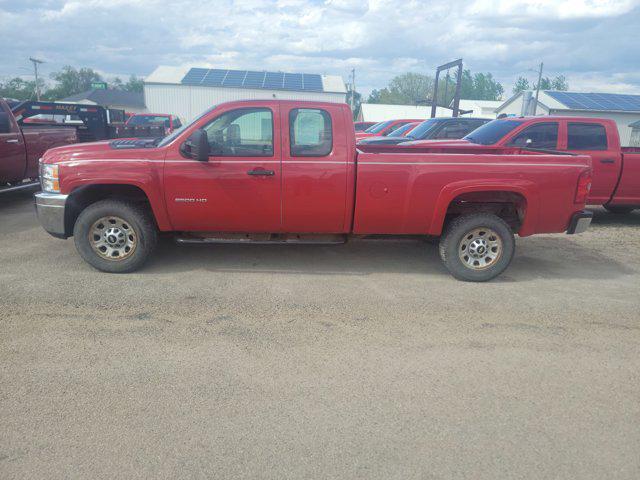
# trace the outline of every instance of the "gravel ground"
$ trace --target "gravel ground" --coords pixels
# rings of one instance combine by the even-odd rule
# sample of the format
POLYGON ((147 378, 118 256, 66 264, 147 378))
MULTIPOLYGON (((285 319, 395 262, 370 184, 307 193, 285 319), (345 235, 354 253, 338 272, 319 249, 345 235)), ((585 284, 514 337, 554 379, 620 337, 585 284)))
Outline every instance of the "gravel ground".
POLYGON ((342 246, 177 246, 166 240, 144 271, 127 275, 108 275, 94 271, 77 256, 72 242, 50 238, 36 222, 30 193, 0 196, 0 478, 193 478, 492 479, 505 478, 566 479, 638 479, 640 471, 640 212, 616 217, 598 209, 591 231, 578 236, 552 235, 518 239, 516 257, 505 275, 487 284, 458 283, 441 267, 435 245, 415 242, 355 242, 342 246))

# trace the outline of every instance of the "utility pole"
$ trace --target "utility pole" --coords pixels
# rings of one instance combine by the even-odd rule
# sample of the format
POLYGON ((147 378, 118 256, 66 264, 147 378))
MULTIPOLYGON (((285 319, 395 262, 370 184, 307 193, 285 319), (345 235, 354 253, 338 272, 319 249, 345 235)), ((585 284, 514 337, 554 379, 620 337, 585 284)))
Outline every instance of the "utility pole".
POLYGON ((534 115, 535 117, 537 108, 540 89, 543 67, 543 63, 541 62, 539 69, 539 74, 536 89, 535 101, 533 109, 533 117, 534 115))
POLYGON ((351 74, 351 93, 350 104, 352 112, 356 111, 355 110, 355 69, 352 69, 351 74))
POLYGON ((34 67, 35 79, 35 86, 37 101, 40 101, 40 90, 38 72, 38 65, 41 64, 45 63, 44 61, 31 57, 28 59, 33 63, 34 67))

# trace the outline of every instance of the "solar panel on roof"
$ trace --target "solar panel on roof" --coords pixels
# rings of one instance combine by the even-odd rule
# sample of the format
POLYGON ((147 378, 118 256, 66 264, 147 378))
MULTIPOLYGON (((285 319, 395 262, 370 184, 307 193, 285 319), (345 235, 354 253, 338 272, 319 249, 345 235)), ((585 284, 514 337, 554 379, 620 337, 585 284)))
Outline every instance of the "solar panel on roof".
POLYGON ((246 71, 242 71, 228 70, 227 74, 223 82, 223 86, 228 87, 242 87, 245 77, 247 73, 246 71))
POLYGON ((283 88, 290 90, 304 90, 303 79, 302 74, 296 74, 284 73, 284 84, 283 88))
POLYGON ((320 75, 312 74, 303 74, 304 89, 311 91, 323 91, 322 79, 320 75))
POLYGON ((257 88, 275 90, 310 91, 323 92, 322 76, 315 74, 309 74, 274 72, 265 72, 238 70, 191 68, 180 82, 185 85, 208 86, 219 86, 235 88, 257 88))
POLYGON ((640 111, 640 95, 617 94, 601 93, 585 93, 567 92, 548 91, 544 92, 570 109, 583 110, 610 111, 640 111))
POLYGON ((262 88, 263 83, 265 78, 266 72, 248 71, 243 84, 243 87, 248 88, 262 88))

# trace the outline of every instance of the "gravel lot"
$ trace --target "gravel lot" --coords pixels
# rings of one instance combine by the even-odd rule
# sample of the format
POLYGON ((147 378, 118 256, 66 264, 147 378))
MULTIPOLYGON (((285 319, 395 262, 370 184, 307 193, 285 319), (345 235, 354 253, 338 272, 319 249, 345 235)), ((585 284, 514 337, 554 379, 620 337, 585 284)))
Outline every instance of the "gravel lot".
POLYGON ((413 242, 355 242, 342 246, 178 246, 166 241, 142 272, 118 276, 95 272, 77 256, 72 242, 53 239, 38 226, 29 192, 0 196, 0 478, 189 478, 496 479, 500 478, 571 479, 640 479, 640 212, 616 217, 598 209, 593 229, 579 236, 552 235, 518 239, 516 258, 505 275, 489 284, 455 282, 440 264, 435 245, 413 242))

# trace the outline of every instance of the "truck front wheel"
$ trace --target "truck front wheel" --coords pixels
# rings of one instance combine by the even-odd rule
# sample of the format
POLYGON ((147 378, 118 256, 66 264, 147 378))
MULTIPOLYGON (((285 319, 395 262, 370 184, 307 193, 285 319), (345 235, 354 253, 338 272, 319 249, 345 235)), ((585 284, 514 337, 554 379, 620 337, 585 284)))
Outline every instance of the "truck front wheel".
POLYGON ((156 245, 157 239, 157 230, 151 216, 147 210, 138 204, 116 200, 107 199, 92 204, 82 211, 75 222, 74 231, 74 240, 77 249, 82 258, 95 268, 102 271, 112 273, 125 273, 134 271, 142 266, 156 245))
POLYGON ((481 282, 490 280, 501 274, 511 262, 515 249, 515 241, 514 236, 508 224, 498 216, 484 213, 462 215, 456 218, 447 226, 439 244, 439 250, 442 261, 451 274, 459 280, 481 282))

